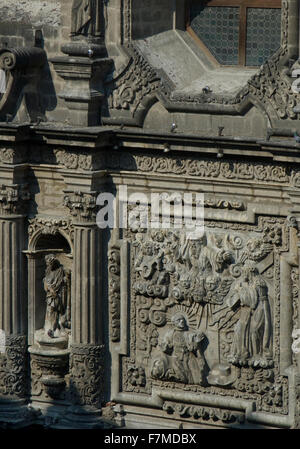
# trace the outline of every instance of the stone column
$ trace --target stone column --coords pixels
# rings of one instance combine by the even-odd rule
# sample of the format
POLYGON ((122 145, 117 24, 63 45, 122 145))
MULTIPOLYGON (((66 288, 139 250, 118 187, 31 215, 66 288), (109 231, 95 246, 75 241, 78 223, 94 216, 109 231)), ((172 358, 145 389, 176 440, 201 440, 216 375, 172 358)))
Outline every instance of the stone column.
POLYGON ((26 332, 27 334, 27 321, 26 302, 24 283, 24 263, 22 251, 24 250, 24 217, 22 213, 24 201, 29 199, 29 194, 25 186, 19 185, 1 185, 0 190, 0 324, 1 338, 0 361, 0 421, 5 422, 9 425, 18 426, 29 419, 27 409, 25 405, 27 390, 27 381, 28 373, 26 332))
POLYGON ((104 424, 101 420, 101 409, 103 382, 103 367, 104 363, 103 356, 104 350, 102 334, 101 279, 101 236, 100 231, 96 224, 96 192, 66 192, 65 203, 73 216, 74 230, 74 267, 73 276, 71 314, 72 338, 70 360, 70 398, 73 406, 68 414, 68 422, 73 421, 80 422, 82 428, 99 426, 103 428, 104 424))

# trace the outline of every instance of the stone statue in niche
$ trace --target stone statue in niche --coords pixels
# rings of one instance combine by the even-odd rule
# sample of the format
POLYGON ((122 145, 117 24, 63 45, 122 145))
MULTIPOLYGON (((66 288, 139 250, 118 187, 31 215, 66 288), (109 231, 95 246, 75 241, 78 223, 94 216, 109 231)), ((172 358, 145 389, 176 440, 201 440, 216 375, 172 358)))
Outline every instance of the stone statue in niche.
POLYGON ((88 34, 89 29, 91 25, 92 17, 91 4, 91 0, 73 0, 72 10, 71 23, 71 36, 82 35, 88 34))
POLYGON ((244 265, 243 277, 234 284, 227 298, 227 305, 233 309, 240 306, 240 314, 239 319, 234 328, 234 336, 230 354, 228 358, 230 363, 241 366, 248 365, 258 366, 263 368, 272 365, 271 334, 272 336, 270 308, 268 298, 268 289, 266 283, 259 274, 254 262, 249 261, 244 265))
POLYGON ((71 37, 82 36, 96 37, 100 37, 103 31, 102 28, 103 17, 102 6, 103 0, 73 0, 71 16, 71 37))
POLYGON ((189 384, 193 384, 202 385, 204 380, 204 375, 205 361, 202 349, 202 342, 205 337, 203 333, 189 330, 187 319, 180 311, 173 315, 171 320, 172 328, 168 330, 163 339, 160 346, 161 352, 160 356, 154 357, 152 364, 151 375, 154 379, 169 380, 189 384))
POLYGON ((46 266, 45 277, 43 281, 46 294, 46 311, 44 329, 46 335, 51 338, 63 336, 67 334, 70 327, 70 273, 65 270, 53 254, 50 254, 45 257, 46 266))

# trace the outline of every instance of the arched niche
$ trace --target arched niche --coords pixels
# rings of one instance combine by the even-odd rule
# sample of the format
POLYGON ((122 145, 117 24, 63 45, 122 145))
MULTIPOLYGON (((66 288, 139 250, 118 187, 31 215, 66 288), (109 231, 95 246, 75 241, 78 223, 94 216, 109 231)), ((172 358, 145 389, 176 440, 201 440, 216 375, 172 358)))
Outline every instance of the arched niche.
POLYGON ((47 255, 53 254, 59 265, 63 267, 64 271, 67 275, 69 284, 69 296, 68 300, 69 314, 70 316, 71 298, 71 288, 73 260, 73 246, 70 236, 66 233, 62 231, 57 231, 53 232, 49 229, 47 234, 47 229, 40 229, 32 235, 29 241, 28 249, 25 253, 28 259, 28 341, 30 346, 36 343, 35 338, 36 332, 44 327, 46 310, 46 293, 44 287, 44 281, 46 269, 46 261, 45 259, 47 255))

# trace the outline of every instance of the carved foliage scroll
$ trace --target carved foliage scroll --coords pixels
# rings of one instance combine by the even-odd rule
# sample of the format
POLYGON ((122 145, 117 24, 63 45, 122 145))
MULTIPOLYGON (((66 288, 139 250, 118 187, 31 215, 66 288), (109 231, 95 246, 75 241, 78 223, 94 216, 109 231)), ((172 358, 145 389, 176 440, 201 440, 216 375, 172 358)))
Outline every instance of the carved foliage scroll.
POLYGON ((120 248, 115 247, 110 249, 108 257, 109 265, 109 293, 110 311, 111 339, 114 343, 120 340, 120 248))

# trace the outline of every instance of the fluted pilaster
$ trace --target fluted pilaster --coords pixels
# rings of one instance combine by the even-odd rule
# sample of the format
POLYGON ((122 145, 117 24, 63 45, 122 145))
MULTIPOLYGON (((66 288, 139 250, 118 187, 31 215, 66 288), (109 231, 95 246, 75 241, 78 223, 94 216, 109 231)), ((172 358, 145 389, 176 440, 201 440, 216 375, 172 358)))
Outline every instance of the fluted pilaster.
POLYGON ((101 343, 102 339, 101 330, 101 309, 100 305, 101 295, 101 268, 100 264, 101 258, 100 246, 101 244, 99 230, 96 226, 85 224, 75 224, 74 229, 74 298, 72 310, 72 342, 78 344, 96 344, 101 343))
POLYGON ((23 244, 23 218, 6 217, 6 219, 0 218, 0 327, 7 335, 20 334, 24 334, 26 330, 26 322, 24 310, 25 302, 23 297, 24 271, 22 250, 24 249, 23 244))
POLYGON ((102 296, 101 291, 102 271, 101 262, 102 258, 101 249, 101 232, 96 223, 96 192, 66 192, 65 203, 73 217, 74 233, 74 264, 73 273, 71 318, 72 328, 72 341, 70 358, 71 362, 71 371, 70 390, 71 400, 74 405, 80 405, 86 412, 86 407, 94 409, 100 409, 103 390, 104 357, 103 359, 104 348, 102 344, 102 296))

